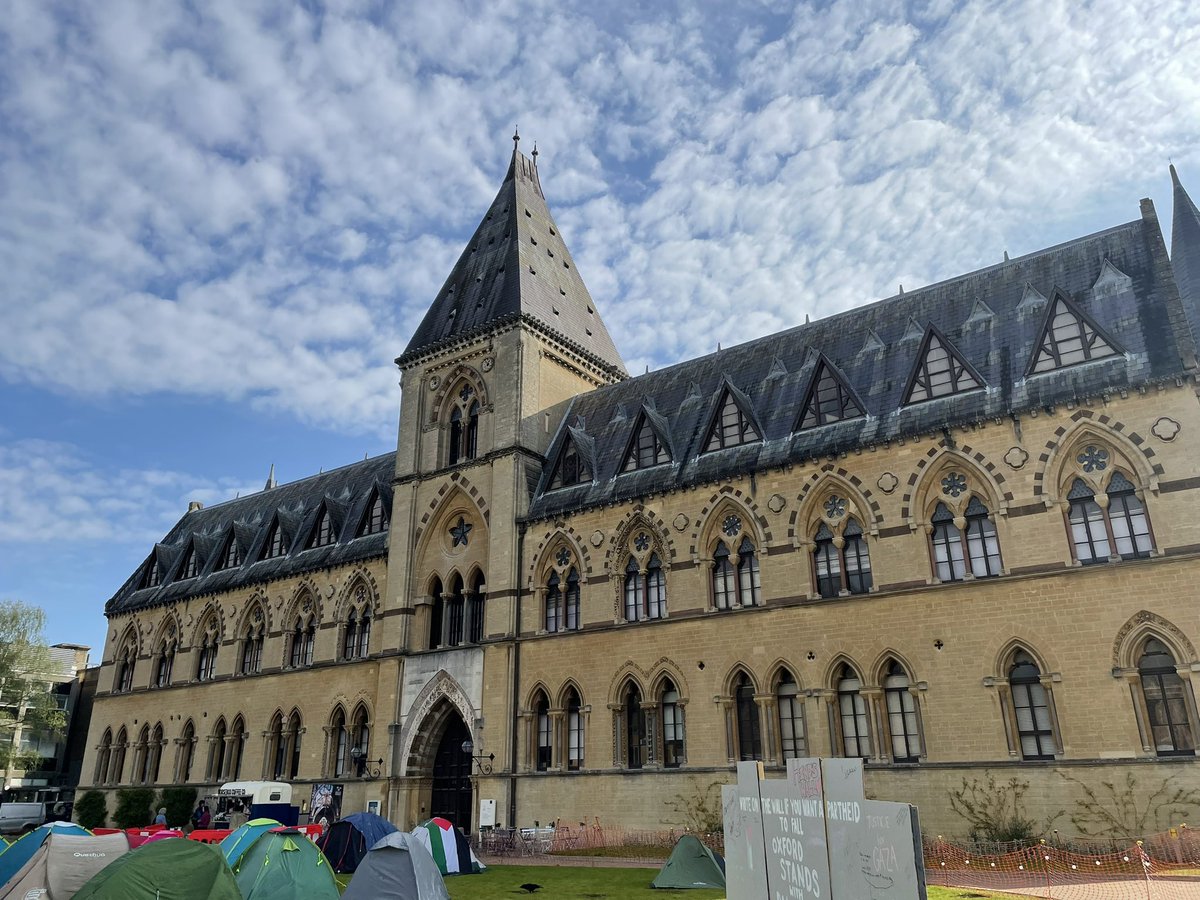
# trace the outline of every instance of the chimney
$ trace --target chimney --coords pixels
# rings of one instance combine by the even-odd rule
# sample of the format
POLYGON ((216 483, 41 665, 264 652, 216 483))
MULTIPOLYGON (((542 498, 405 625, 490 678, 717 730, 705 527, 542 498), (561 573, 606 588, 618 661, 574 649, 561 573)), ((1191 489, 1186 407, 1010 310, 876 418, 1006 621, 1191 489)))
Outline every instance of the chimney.
POLYGON ((195 500, 189 501, 188 510, 189 513, 201 510, 204 508, 203 502, 195 500))

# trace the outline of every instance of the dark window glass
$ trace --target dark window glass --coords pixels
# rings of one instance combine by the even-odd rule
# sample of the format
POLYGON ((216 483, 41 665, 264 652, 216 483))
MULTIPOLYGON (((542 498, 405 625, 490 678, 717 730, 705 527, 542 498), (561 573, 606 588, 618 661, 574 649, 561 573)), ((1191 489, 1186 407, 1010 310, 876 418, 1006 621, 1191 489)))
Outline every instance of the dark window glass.
POLYGON ((567 586, 565 598, 565 621, 564 626, 566 630, 577 630, 579 625, 580 588, 578 572, 572 567, 567 576, 567 586))
POLYGON ((722 399, 718 415, 711 428, 705 447, 706 452, 747 444, 760 439, 759 435, 747 416, 739 406, 732 393, 726 389, 722 399))
POLYGON ((1108 486, 1109 505, 1107 511, 1117 554, 1123 559, 1144 558, 1150 555, 1152 544, 1148 521, 1142 501, 1136 496, 1135 486, 1118 470, 1113 475, 1108 486))
POLYGON ((484 621, 485 609, 484 604, 486 588, 482 575, 477 575, 471 592, 468 597, 468 608, 469 630, 468 639, 470 643, 478 644, 482 642, 484 634, 484 621))
POLYGON ((160 583, 160 576, 158 564, 154 558, 147 562, 142 579, 141 588, 148 588, 157 587, 160 583))
POLYGON ((572 440, 568 438, 560 454, 550 485, 550 490, 591 482, 593 477, 587 463, 578 451, 572 440))
POLYGON ((623 471, 632 471, 670 462, 670 457, 669 453, 648 419, 644 415, 639 418, 636 432, 636 436, 630 449, 623 467, 623 471))
POLYGON ((215 568, 218 571, 239 567, 242 563, 242 558, 235 535, 230 534, 219 557, 215 568))
POLYGON ((760 604, 760 578, 759 565, 755 552, 754 546, 748 537, 743 539, 739 547, 738 572, 738 601, 743 606, 754 606, 760 604))
POLYGON ((846 386, 822 360, 818 365, 813 377, 811 386, 802 410, 800 425, 801 429, 859 417, 864 415, 846 386))
POLYGON ((792 674, 785 669, 781 672, 777 692, 777 699, 782 759, 800 758, 807 755, 806 737, 803 716, 803 709, 797 684, 792 674))
POLYGON ((568 747, 567 757, 568 769, 573 770, 578 770, 582 768, 584 757, 584 736, 580 697, 572 690, 568 696, 566 707, 567 713, 568 747))
POLYGON ((1110 548, 1103 509, 1095 502, 1093 491, 1083 480, 1076 478, 1068 494, 1069 514, 1073 545, 1077 559, 1083 564, 1107 562, 1110 555, 1110 548))
POLYGON ((386 526, 382 497, 376 492, 372 497, 370 505, 359 530, 359 536, 377 533, 383 531, 386 526))
POLYGON ((674 684, 669 680, 664 682, 661 700, 661 713, 663 732, 663 765, 667 768, 675 768, 680 766, 684 759, 684 733, 683 710, 679 703, 679 694, 674 684))
POLYGON ((822 598, 832 598, 838 596, 842 588, 842 575, 840 554, 834 543, 834 534, 825 522, 821 522, 814 539, 814 562, 816 570, 818 592, 822 598))
POLYGON ((962 580, 966 573, 961 535, 954 523, 954 516, 945 505, 939 502, 931 519, 933 528, 931 536, 934 552, 936 573, 939 580, 945 582, 962 580))
POLYGON ((719 541, 713 555, 713 565, 712 574, 714 606, 718 609, 727 609, 731 607, 736 598, 736 592, 734 568, 730 561, 730 554, 728 548, 723 541, 719 541))
POLYGON ((842 532, 845 542, 842 552, 847 588, 851 594, 867 593, 873 585, 871 565, 868 548, 862 528, 856 519, 851 516, 842 532))
POLYGON ((463 432, 462 421, 462 411, 456 406, 451 413, 448 440, 449 445, 448 464, 453 465, 460 461, 461 456, 463 432))
POLYGON ((357 657, 358 653, 358 620, 356 610, 351 609, 346 622, 343 638, 343 659, 353 659, 357 657))
POLYGON ((989 517, 988 510, 977 497, 973 496, 965 509, 966 526, 966 542, 972 573, 977 578, 999 575, 1001 571, 1000 550, 994 525, 989 517))
POLYGON ((885 698, 891 742, 892 758, 894 762, 916 762, 920 755, 919 727, 915 699, 910 690, 910 682, 907 674, 897 661, 893 661, 890 665, 884 680, 885 698))
POLYGON ((1027 760, 1045 760, 1054 758, 1055 750, 1048 695, 1040 679, 1040 670, 1030 655, 1019 650, 1014 656, 1008 677, 1012 696, 1022 757, 1027 760))
POLYGON ((468 418, 464 438, 463 459, 473 459, 477 456, 478 446, 478 430, 480 407, 478 401, 473 401, 468 410, 468 418))
POLYGON ((267 559, 279 557, 286 554, 287 550, 282 529, 277 521, 271 526, 266 543, 266 548, 262 558, 267 559))
POLYGON ((866 703, 861 694, 861 681, 855 671, 845 664, 841 670, 837 685, 838 702, 841 730, 843 755, 848 758, 854 757, 867 758, 871 755, 870 735, 866 703))
POLYGON ((187 550, 182 564, 180 568, 180 572, 179 579, 184 580, 194 578, 198 576, 198 560, 194 546, 190 545, 187 550))
POLYGON ((735 694, 739 760, 762 760, 761 733, 758 706, 754 698, 754 688, 748 677, 743 673, 739 679, 735 694))
POLYGON ((1178 674, 1173 656, 1163 643, 1151 638, 1146 643, 1138 665, 1152 737, 1158 756, 1191 756, 1195 754, 1195 738, 1189 718, 1186 686, 1178 674))
POLYGON ((557 572, 552 572, 547 583, 547 591, 545 611, 545 631, 553 633, 559 630, 560 615, 562 598, 560 586, 561 580, 557 572))
POLYGON ((318 514, 317 521, 308 547, 312 548, 321 547, 334 543, 335 537, 332 520, 326 508, 322 507, 318 514))
POLYGON ((447 646, 459 646, 463 641, 463 635, 465 599, 463 592, 463 586, 461 578, 455 576, 451 584, 451 595, 447 601, 447 646))
POLYGON ((644 718, 643 711, 641 707, 641 695, 637 688, 631 684, 625 696, 624 713, 626 729, 626 769, 641 769, 645 763, 644 754, 645 747, 644 718))
POLYGON ((536 708, 537 730, 537 750, 536 767, 538 771, 545 771, 552 766, 552 739, 551 722, 549 712, 549 704, 544 695, 538 701, 536 708))

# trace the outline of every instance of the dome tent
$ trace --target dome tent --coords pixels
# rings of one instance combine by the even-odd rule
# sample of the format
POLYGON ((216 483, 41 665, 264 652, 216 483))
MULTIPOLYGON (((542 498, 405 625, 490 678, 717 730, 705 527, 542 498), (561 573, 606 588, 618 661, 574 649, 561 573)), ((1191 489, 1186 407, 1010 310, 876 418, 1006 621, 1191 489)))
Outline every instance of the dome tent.
POLYGON ((363 812, 350 815, 332 824, 318 840, 317 845, 324 853, 335 871, 341 873, 353 873, 370 848, 383 837, 398 830, 391 822, 375 814, 363 812))
POLYGON ((21 869, 0 888, 0 900, 26 900, 32 896, 44 900, 69 900, 97 873, 130 850, 128 837, 123 833, 105 835, 75 834, 59 830, 50 832, 45 840, 21 869))
POLYGON ((396 831, 385 836, 372 846, 343 895, 341 900, 450 900, 441 872, 422 842, 407 833, 396 831))
POLYGON ((670 855, 651 884, 655 888, 679 889, 702 888, 726 888, 726 882, 724 860, 693 835, 684 835, 677 842, 670 855))
POLYGON ((416 827, 411 833, 430 853, 443 875, 478 874, 485 868, 474 854, 465 836, 449 820, 436 816, 416 827))
POLYGON ((235 878, 245 900, 338 900, 340 892, 329 863, 321 851, 301 832, 293 828, 279 827, 260 833, 256 840, 242 853, 235 867, 235 878))
POLYGON ((7 883, 34 855, 52 833, 59 834, 92 835, 90 831, 77 824, 68 822, 54 822, 45 824, 23 835, 0 852, 0 883, 7 883))
POLYGON ((231 867, 236 867, 239 860, 244 852, 264 833, 274 828, 282 827, 282 823, 270 818, 257 818, 248 821, 234 830, 220 842, 219 848, 231 867))
POLYGON ((218 847, 189 840, 163 840, 145 846, 120 857, 97 874, 75 895, 76 900, 244 900, 233 875, 218 847))

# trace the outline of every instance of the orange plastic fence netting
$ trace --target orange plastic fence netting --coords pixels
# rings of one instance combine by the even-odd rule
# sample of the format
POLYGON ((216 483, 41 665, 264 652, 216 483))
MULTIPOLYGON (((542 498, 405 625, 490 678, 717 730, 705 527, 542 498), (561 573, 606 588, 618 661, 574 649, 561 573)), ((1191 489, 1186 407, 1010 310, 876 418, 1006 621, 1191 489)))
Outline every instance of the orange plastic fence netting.
POLYGON ((1200 900, 1200 837, 1183 828, 1126 843, 1052 845, 1047 843, 1005 850, 1004 845, 972 848, 939 840, 925 844, 926 879, 932 885, 1002 891, 1021 895, 1058 900, 1200 900))

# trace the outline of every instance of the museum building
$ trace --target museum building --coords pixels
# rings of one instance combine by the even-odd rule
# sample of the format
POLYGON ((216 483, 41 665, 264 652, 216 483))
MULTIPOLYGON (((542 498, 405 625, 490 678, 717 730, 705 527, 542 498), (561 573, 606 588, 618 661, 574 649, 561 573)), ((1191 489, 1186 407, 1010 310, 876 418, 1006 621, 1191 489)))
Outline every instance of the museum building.
POLYGON ((440 814, 465 827, 553 820, 658 828, 702 819, 739 760, 760 759, 775 774, 791 756, 863 757, 869 796, 917 803, 927 832, 966 833, 949 797, 971 782, 1024 783, 1026 814, 1068 832, 1097 813, 1087 791, 1125 783, 1140 797, 1171 786, 1147 820, 1161 828, 1200 814, 1197 707, 1192 676, 1200 671, 1200 518, 1196 336, 1200 336, 1200 215, 1175 174, 1171 255, 1149 199, 1132 222, 647 374, 630 377, 546 204, 535 159, 515 150, 499 191, 401 357, 402 386, 397 451, 185 514, 106 604, 108 631, 81 787, 195 785, 206 793, 231 780, 289 780, 303 799, 314 783, 343 783, 346 813, 374 804, 401 827, 440 814))

